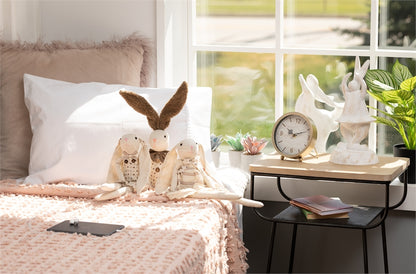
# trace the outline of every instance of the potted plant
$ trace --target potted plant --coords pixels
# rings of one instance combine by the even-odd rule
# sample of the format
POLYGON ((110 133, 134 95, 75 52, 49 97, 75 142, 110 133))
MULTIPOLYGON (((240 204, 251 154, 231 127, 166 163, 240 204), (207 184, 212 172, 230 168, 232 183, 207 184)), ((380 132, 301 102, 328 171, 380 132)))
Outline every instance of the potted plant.
POLYGON ((223 142, 223 138, 221 135, 217 136, 215 134, 211 134, 210 137, 211 147, 211 151, 213 160, 216 167, 219 167, 220 161, 220 150, 218 149, 222 142, 223 142))
MULTIPOLYGON (((391 127, 399 133, 402 139, 403 143, 394 145, 393 150, 394 156, 405 157, 410 158, 410 165, 408 169, 409 178, 408 183, 415 183, 415 157, 416 135, 415 112, 416 114, 415 98, 416 76, 412 75, 407 67, 396 61, 392 68, 392 72, 376 69, 367 71, 365 78, 366 83, 368 87, 368 94, 384 105, 384 109, 369 107, 376 110, 382 116, 373 116, 377 122, 391 127)), ((403 183, 403 178, 401 175, 400 179, 403 183)))
POLYGON ((241 168, 244 170, 249 171, 249 165, 254 162, 262 158, 263 152, 262 154, 262 149, 266 146, 268 141, 264 138, 260 139, 254 136, 252 137, 248 135, 242 139, 241 142, 244 148, 244 152, 241 156, 241 168))
POLYGON ((230 166, 235 167, 240 167, 241 163, 241 155, 244 149, 244 148, 241 142, 242 138, 244 138, 243 134, 241 132, 237 132, 235 136, 226 136, 226 142, 230 145, 231 149, 228 153, 230 166))

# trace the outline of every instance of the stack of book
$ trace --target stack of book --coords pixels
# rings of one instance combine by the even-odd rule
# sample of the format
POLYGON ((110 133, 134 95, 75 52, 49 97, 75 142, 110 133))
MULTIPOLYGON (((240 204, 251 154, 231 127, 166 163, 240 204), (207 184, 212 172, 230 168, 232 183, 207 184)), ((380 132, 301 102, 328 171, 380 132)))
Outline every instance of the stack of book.
POLYGON ((316 195, 314 196, 305 197, 301 198, 297 198, 290 201, 290 204, 299 208, 303 213, 307 219, 318 219, 341 218, 349 218, 349 213, 353 210, 352 206, 344 203, 338 198, 330 198, 323 195, 316 195))

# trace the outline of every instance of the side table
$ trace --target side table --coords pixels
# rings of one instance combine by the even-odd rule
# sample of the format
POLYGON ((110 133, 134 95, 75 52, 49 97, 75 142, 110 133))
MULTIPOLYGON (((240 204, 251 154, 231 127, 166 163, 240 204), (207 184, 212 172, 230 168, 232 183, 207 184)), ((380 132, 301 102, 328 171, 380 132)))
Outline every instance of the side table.
POLYGON ((358 207, 354 208, 348 219, 335 219, 307 220, 298 208, 290 206, 275 216, 271 217, 261 214, 257 208, 254 208, 255 213, 262 219, 271 222, 272 226, 269 246, 267 266, 267 272, 270 272, 276 228, 276 223, 284 223, 293 224, 292 240, 289 265, 289 273, 293 271, 293 266, 296 242, 297 225, 308 225, 341 228, 359 229, 362 230, 364 272, 368 274, 368 263, 366 230, 381 226, 382 241, 383 247, 384 268, 386 273, 388 273, 388 265, 386 239, 385 220, 389 210, 399 207, 405 200, 407 193, 407 185, 408 181, 407 168, 410 162, 409 158, 379 156, 379 163, 372 165, 359 166, 347 165, 341 165, 329 162, 329 154, 321 155, 317 157, 307 157, 301 162, 289 159, 285 160, 280 159, 280 155, 269 155, 262 159, 250 165, 251 181, 250 198, 255 200, 255 177, 277 177, 277 187, 280 193, 286 200, 290 201, 291 199, 284 191, 281 184, 281 178, 293 178, 311 180, 339 181, 361 183, 385 185, 385 190, 384 207, 366 207, 366 211, 358 207), (402 197, 396 204, 390 206, 389 201, 389 187, 392 181, 404 172, 404 185, 402 197))

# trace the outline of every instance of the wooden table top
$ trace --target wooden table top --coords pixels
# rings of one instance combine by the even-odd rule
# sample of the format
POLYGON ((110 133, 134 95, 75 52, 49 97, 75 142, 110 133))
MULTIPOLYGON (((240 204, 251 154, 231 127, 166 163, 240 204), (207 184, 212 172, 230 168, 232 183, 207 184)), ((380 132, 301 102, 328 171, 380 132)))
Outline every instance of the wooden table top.
POLYGON ((391 182, 404 171, 410 165, 410 159, 401 157, 378 156, 379 162, 373 165, 346 165, 336 164, 329 161, 330 154, 324 154, 316 156, 309 156, 304 158, 302 162, 294 159, 287 159, 281 160, 279 154, 270 154, 250 165, 250 172, 297 176, 308 177, 319 177, 331 179, 341 179, 391 182))

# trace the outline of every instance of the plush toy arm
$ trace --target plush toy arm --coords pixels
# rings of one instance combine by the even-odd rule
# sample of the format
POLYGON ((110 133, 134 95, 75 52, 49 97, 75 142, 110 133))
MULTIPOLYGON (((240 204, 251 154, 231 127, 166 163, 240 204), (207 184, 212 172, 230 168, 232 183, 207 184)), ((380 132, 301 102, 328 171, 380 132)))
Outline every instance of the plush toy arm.
POLYGON ((244 206, 251 207, 260 208, 264 206, 265 205, 261 202, 244 198, 239 198, 241 199, 235 200, 235 202, 240 204, 244 206))
POLYGON ((118 189, 111 192, 108 192, 97 195, 94 199, 99 201, 103 201, 112 199, 120 197, 126 194, 131 192, 131 189, 128 187, 122 187, 118 189))
POLYGON ((100 189, 104 191, 113 191, 118 189, 122 186, 121 185, 120 183, 105 183, 100 186, 100 189))

